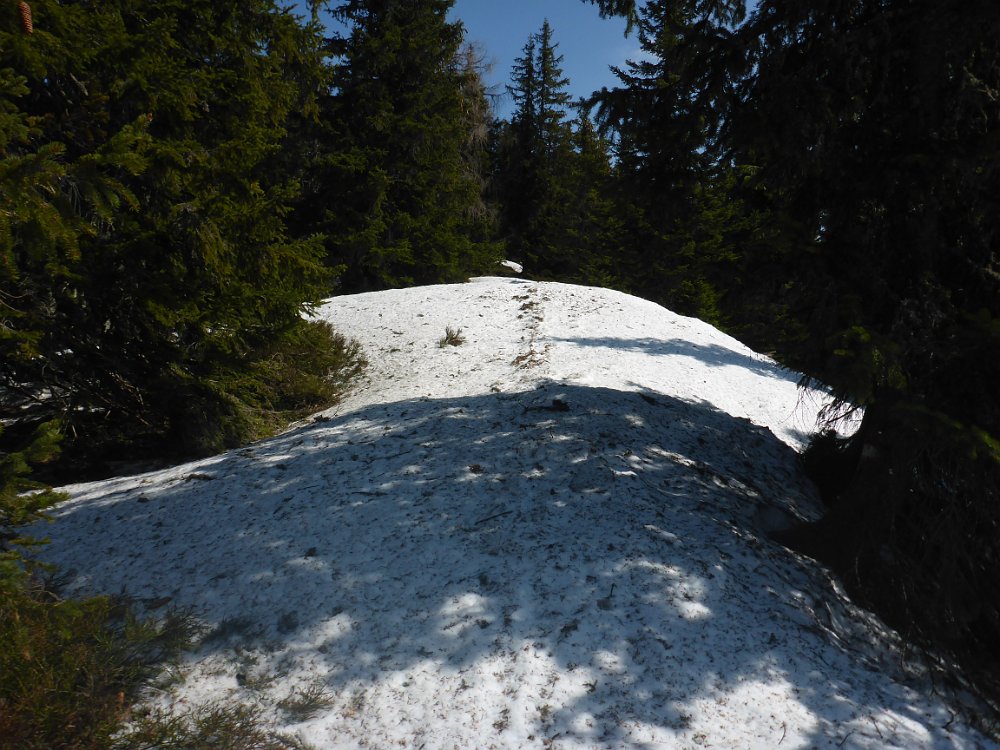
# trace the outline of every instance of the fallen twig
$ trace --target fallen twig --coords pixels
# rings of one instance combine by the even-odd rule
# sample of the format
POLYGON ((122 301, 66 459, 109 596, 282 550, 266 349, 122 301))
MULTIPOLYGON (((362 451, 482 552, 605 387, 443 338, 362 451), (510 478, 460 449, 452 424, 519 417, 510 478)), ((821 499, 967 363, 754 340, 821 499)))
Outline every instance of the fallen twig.
POLYGON ((473 526, 474 527, 491 520, 507 515, 511 514, 515 511, 511 510, 498 513, 479 520, 474 523, 473 526))

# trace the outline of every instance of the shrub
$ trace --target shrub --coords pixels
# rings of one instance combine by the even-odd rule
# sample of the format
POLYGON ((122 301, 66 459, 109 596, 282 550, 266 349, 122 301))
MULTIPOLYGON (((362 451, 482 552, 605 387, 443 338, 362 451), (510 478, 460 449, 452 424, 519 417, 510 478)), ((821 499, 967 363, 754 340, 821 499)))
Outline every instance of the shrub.
POLYGON ((63 497, 29 478, 31 464, 50 459, 57 453, 59 434, 54 423, 40 427, 21 449, 0 453, 0 750, 136 750, 154 747, 193 750, 276 750, 296 743, 272 738, 262 727, 258 713, 241 706, 210 706, 181 717, 147 710, 126 728, 133 706, 145 686, 193 640, 199 629, 190 613, 173 611, 156 620, 139 620, 127 598, 98 597, 76 600, 61 597, 50 570, 24 556, 27 549, 41 542, 19 534, 20 526, 44 518, 44 509, 63 497))
POLYGON ((214 377, 182 380, 181 397, 163 407, 170 415, 170 442, 185 455, 208 455, 273 434, 295 420, 335 404, 366 364, 359 345, 336 333, 328 323, 303 321, 278 339, 246 351, 240 367, 224 368, 214 377))
POLYGON ((23 569, 21 575, 0 578, 0 747, 4 750, 85 750, 112 747, 114 737, 143 685, 158 673, 163 662, 179 653, 191 640, 196 630, 192 616, 174 612, 155 622, 139 620, 127 602, 101 597, 78 600, 64 599, 34 571, 23 569))
POLYGON ((446 330, 445 336, 438 342, 439 347, 443 348, 447 346, 458 346, 464 343, 465 339, 462 335, 462 329, 460 328, 454 329, 449 326, 446 330))
POLYGON ((308 746, 294 738, 277 735, 266 728, 259 708, 234 704, 209 704, 192 710, 182 715, 171 714, 161 710, 146 711, 134 718, 128 731, 121 735, 108 750, 145 750, 149 748, 187 750, 308 750, 308 746))

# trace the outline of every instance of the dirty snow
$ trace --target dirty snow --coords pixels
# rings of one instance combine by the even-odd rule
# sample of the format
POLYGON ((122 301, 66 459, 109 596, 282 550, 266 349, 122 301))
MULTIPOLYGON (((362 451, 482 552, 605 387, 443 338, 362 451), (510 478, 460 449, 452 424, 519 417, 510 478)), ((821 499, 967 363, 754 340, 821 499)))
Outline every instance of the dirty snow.
POLYGON ((904 673, 890 631, 852 605, 824 569, 768 540, 767 530, 820 515, 817 498, 798 467, 796 453, 812 430, 826 394, 796 389, 797 376, 703 323, 614 291, 515 279, 483 278, 468 283, 338 297, 318 314, 363 343, 370 365, 367 376, 343 403, 273 439, 209 459, 149 474, 65 488, 73 498, 57 509, 46 554, 72 573, 74 591, 131 593, 155 612, 166 606, 194 607, 214 631, 181 667, 183 677, 154 700, 183 706, 231 698, 262 706, 276 728, 316 748, 997 748, 953 716, 922 679, 904 673), (313 717, 295 711, 295 698, 310 689, 325 700, 313 717), (461 345, 441 345, 447 328, 460 329, 461 345))

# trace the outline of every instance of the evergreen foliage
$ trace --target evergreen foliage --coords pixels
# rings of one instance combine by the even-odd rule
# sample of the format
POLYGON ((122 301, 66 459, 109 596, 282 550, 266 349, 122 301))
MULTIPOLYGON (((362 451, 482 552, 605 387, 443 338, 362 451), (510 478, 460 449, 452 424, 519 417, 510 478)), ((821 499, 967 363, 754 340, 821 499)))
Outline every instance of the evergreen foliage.
POLYGON ((539 32, 531 35, 512 71, 513 85, 507 87, 516 108, 511 120, 505 160, 510 169, 503 184, 502 202, 509 253, 523 259, 532 274, 542 277, 569 276, 558 214, 566 206, 570 152, 570 130, 563 122, 569 97, 564 88, 568 83, 561 70, 562 55, 557 54, 550 23, 546 20, 539 32))
POLYGON ((81 601, 61 599, 51 587, 26 574, 25 581, 0 578, 0 749, 5 750, 107 750, 142 746, 122 739, 119 734, 132 704, 138 699, 139 689, 161 670, 163 662, 179 654, 190 642, 196 630, 190 617, 175 612, 156 622, 137 620, 130 605, 101 596, 81 601))
POLYGON ((631 26, 637 18, 637 9, 636 0, 586 0, 591 4, 598 6, 602 17, 622 16, 628 20, 629 24, 628 29, 631 30, 631 26))
MULTIPOLYGON (((20 450, 5 452, 0 459, 0 750, 102 749, 144 747, 120 731, 142 688, 191 641, 197 630, 191 617, 175 611, 158 620, 139 620, 130 602, 100 597, 78 600, 65 599, 58 595, 49 566, 41 566, 30 557, 30 549, 43 542, 20 533, 24 525, 46 518, 44 510, 64 496, 29 478, 30 468, 55 458, 61 436, 53 422, 41 425, 20 450)), ((147 731, 155 729, 166 739, 172 720, 154 716, 140 723, 147 731)), ((233 744, 233 748, 250 748, 250 743, 233 744)))
MULTIPOLYGON (((925 644, 961 664, 961 673, 994 691, 1000 671, 1000 596, 996 573, 1000 552, 1000 419, 995 387, 1000 359, 998 236, 1000 173, 996 135, 1000 119, 1000 17, 992 3, 849 0, 845 2, 761 1, 749 16, 742 0, 669 3, 650 0, 639 18, 641 40, 653 61, 630 65, 621 75, 625 87, 599 96, 602 120, 616 131, 626 194, 638 197, 631 230, 660 250, 646 262, 653 278, 672 288, 668 305, 681 301, 692 283, 715 299, 729 326, 807 374, 833 386, 842 410, 865 407, 862 429, 846 443, 824 437, 807 457, 833 507, 824 522, 789 533, 785 539, 834 564, 857 596, 878 609, 916 643, 925 644), (665 205, 667 217, 644 208, 665 205)), ((713 305, 693 305, 704 316, 713 305)))
MULTIPOLYGON (((284 385, 259 375, 260 364, 280 348, 299 349, 304 340, 336 352, 328 338, 306 333, 302 305, 317 301, 330 284, 318 238, 289 236, 284 219, 298 190, 300 174, 282 153, 291 126, 314 111, 316 90, 324 75, 314 32, 270 1, 71 4, 42 0, 34 4, 34 34, 24 36, 13 14, 4 14, 0 43, 2 220, 0 224, 1 300, 9 323, 0 334, 3 409, 20 422, 40 423, 58 416, 68 437, 67 456, 93 457, 112 450, 163 452, 166 444, 182 454, 205 453, 259 435, 261 412, 282 411, 284 385)), ((340 353, 307 361, 321 369, 299 373, 305 378, 339 368, 340 353)), ((314 393, 312 405, 329 402, 333 390, 325 385, 314 393)))
POLYGON ((719 326, 726 322, 724 296, 738 292, 734 271, 740 256, 737 244, 750 229, 752 218, 745 216, 730 191, 737 175, 733 167, 712 157, 711 118, 698 94, 700 83, 691 64, 694 53, 689 41, 696 14, 686 4, 656 0, 643 6, 637 20, 638 35, 644 58, 613 69, 623 86, 595 93, 592 101, 603 129, 614 134, 621 192, 628 202, 630 265, 625 271, 635 292, 686 314, 696 315, 719 326))
MULTIPOLYGON (((65 600, 26 551, 38 541, 21 534, 21 526, 39 519, 60 496, 28 476, 56 457, 60 437, 64 446, 61 477, 103 473, 101 457, 201 453, 245 441, 305 410, 327 405, 360 361, 355 350, 324 325, 303 321, 304 304, 316 301, 330 283, 318 238, 291 236, 284 220, 302 177, 292 134, 314 115, 316 89, 325 76, 316 33, 270 2, 136 2, 75 3, 33 0, 30 35, 13 3, 0 12, 0 409, 5 428, 0 443, 0 748, 121 748, 139 746, 120 729, 142 687, 193 633, 190 617, 173 614, 158 622, 139 621, 127 603, 101 598, 65 600)), ((234 711, 219 708, 216 719, 185 732, 185 746, 218 746, 211 736, 234 711)), ((177 741, 176 720, 153 716, 138 728, 167 742, 177 741)), ((230 747, 263 747, 247 732, 230 737, 230 747)), ((245 718, 226 727, 253 729, 245 718)))
POLYGON ((553 41, 553 29, 546 18, 536 38, 537 46, 537 61, 535 67, 537 71, 537 109, 535 119, 540 146, 545 154, 550 158, 557 152, 565 139, 565 130, 563 123, 571 97, 565 90, 569 83, 569 79, 564 77, 561 65, 565 57, 555 51, 558 44, 553 41))
POLYGON ((843 401, 867 407, 849 480, 819 532, 838 539, 837 563, 851 584, 903 628, 956 654, 978 675, 1000 675, 1000 592, 995 571, 1000 552, 1000 417, 995 386, 1000 370, 1000 286, 997 261, 1000 238, 1000 153, 995 142, 1000 122, 1000 17, 992 3, 868 2, 858 0, 816 9, 815 4, 763 2, 739 33, 749 71, 725 134, 735 156, 755 168, 753 187, 767 196, 780 228, 787 309, 811 335, 785 350, 786 359, 832 385, 843 401))
POLYGON ((484 125, 488 118, 484 88, 462 47, 464 32, 461 24, 446 20, 453 0, 350 0, 335 7, 334 16, 350 30, 347 37, 334 40, 338 57, 333 68, 333 95, 326 100, 322 189, 316 194, 320 205, 327 206, 320 230, 329 237, 329 263, 344 269, 341 289, 355 291, 402 285, 460 280, 499 261, 498 249, 488 241, 491 218, 484 209, 481 165, 484 125))
POLYGON ((495 133, 495 189, 500 207, 501 229, 509 255, 523 261, 533 277, 587 283, 607 283, 621 285, 612 269, 617 248, 615 235, 617 205, 614 199, 614 182, 607 141, 597 134, 587 115, 581 109, 575 121, 567 122, 571 100, 561 66, 564 57, 558 53, 551 26, 546 19, 538 33, 531 34, 514 66, 508 91, 516 107, 510 123, 502 123, 495 133))
POLYGON ((627 213, 628 205, 619 188, 618 175, 610 160, 612 144, 600 134, 584 109, 580 108, 576 119, 571 123, 570 152, 567 166, 565 203, 560 206, 561 212, 555 219, 552 236, 563 245, 564 273, 574 282, 628 291, 633 287, 627 275, 631 254, 624 240, 625 224, 622 216, 627 213))
POLYGON ((493 111, 484 78, 488 69, 483 53, 471 44, 465 44, 459 55, 460 89, 462 97, 466 137, 462 150, 462 163, 467 175, 477 187, 476 199, 464 208, 468 217, 473 220, 469 227, 475 240, 488 247, 490 255, 485 256, 487 261, 494 257, 498 249, 495 245, 496 214, 495 207, 488 203, 491 173, 490 135, 494 122, 493 111))
POLYGON ((50 461, 58 454, 60 435, 56 425, 50 422, 40 425, 17 450, 10 450, 0 454, 0 585, 8 590, 15 588, 24 580, 25 573, 24 558, 25 551, 38 543, 36 539, 21 534, 18 528, 45 518, 45 509, 62 499, 62 495, 30 477, 32 467, 50 461))

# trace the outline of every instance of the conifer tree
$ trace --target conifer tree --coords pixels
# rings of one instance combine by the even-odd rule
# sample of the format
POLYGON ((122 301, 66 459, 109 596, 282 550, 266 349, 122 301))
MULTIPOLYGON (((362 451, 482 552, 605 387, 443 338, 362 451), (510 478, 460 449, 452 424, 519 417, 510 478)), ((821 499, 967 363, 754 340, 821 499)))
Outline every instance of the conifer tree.
MULTIPOLYGON (((865 406, 861 430, 847 442, 822 439, 806 457, 834 508, 822 522, 790 533, 786 539, 835 565, 854 592, 917 640, 962 660, 963 675, 989 681, 1000 663, 998 593, 993 567, 1000 554, 993 529, 1000 523, 1000 423, 995 392, 1000 336, 996 264, 999 162, 994 135, 1000 125, 1000 47, 996 42, 1000 19, 990 3, 868 2, 816 3, 763 1, 743 24, 743 2, 687 3, 693 23, 681 25, 677 76, 685 91, 684 110, 704 119, 705 152, 718 164, 739 166, 732 183, 747 221, 757 212, 767 217, 741 247, 740 264, 754 285, 777 291, 785 332, 774 338, 782 359, 833 386, 844 407, 865 406)), ((671 132, 640 117, 636 142, 671 132)))
POLYGON ((537 36, 537 125, 542 146, 547 157, 551 160, 566 140, 567 129, 563 124, 571 98, 566 88, 570 81, 563 74, 561 65, 565 57, 557 52, 558 44, 553 41, 553 29, 546 18, 537 36))
POLYGON ((696 315, 717 325, 725 322, 722 285, 733 286, 732 264, 737 260, 736 238, 742 223, 737 205, 729 206, 732 165, 714 157, 711 108, 706 108, 699 90, 701 83, 690 64, 695 13, 692 4, 653 0, 642 7, 637 23, 644 58, 613 69, 623 86, 596 93, 590 104, 596 104, 602 128, 614 133, 622 193, 628 196, 632 267, 628 271, 637 292, 686 314, 696 315))
POLYGON ((568 176, 569 198, 564 206, 565 214, 562 228, 566 267, 563 271, 567 280, 584 284, 629 291, 635 291, 628 272, 634 260, 625 241, 625 222, 622 216, 628 213, 629 206, 620 189, 619 175, 611 161, 611 143, 599 133, 585 108, 581 107, 572 125, 570 171, 568 176))
POLYGON ((623 267, 627 264, 623 242, 624 224, 619 217, 625 207, 611 162, 611 144, 596 132, 588 113, 577 105, 577 118, 569 121, 570 98, 552 27, 546 19, 539 31, 530 35, 521 55, 515 62, 508 91, 515 105, 511 121, 499 123, 493 134, 494 188, 500 208, 500 227, 510 255, 524 262, 528 273, 543 278, 627 288, 623 267))
POLYGON ((501 136, 500 151, 505 168, 500 189, 504 230, 510 254, 523 260, 532 274, 547 278, 567 278, 571 276, 566 257, 565 217, 561 217, 569 201, 573 153, 570 127, 564 122, 569 96, 565 89, 568 83, 561 70, 562 56, 557 53, 551 27, 547 19, 539 32, 531 35, 512 71, 512 84, 507 88, 515 104, 515 110, 506 133, 501 136))
POLYGON ((459 280, 497 261, 496 249, 483 239, 488 217, 478 209, 482 203, 482 184, 470 166, 470 137, 483 126, 481 115, 474 123, 469 117, 470 100, 481 111, 480 93, 469 89, 469 70, 462 60, 463 27, 446 19, 453 0, 354 0, 337 5, 333 13, 350 31, 338 43, 340 57, 334 68, 334 93, 324 114, 329 129, 324 147, 326 155, 324 232, 329 236, 330 262, 344 268, 342 290, 357 290, 409 284, 459 280))
POLYGON ((490 139, 494 121, 493 111, 484 77, 488 69, 482 53, 469 43, 460 50, 459 60, 460 90, 463 104, 465 141, 462 148, 462 163, 467 176, 478 189, 474 200, 464 209, 470 221, 470 236, 493 253, 497 252, 493 238, 496 221, 496 208, 487 201, 491 188, 490 139))
POLYGON ((498 164, 496 189, 501 207, 502 226, 508 248, 508 254, 518 257, 525 250, 521 238, 531 219, 541 193, 542 146, 539 134, 537 76, 535 68, 536 56, 536 37, 532 33, 523 48, 521 56, 515 59, 512 71, 512 85, 508 85, 507 91, 516 108, 510 122, 502 123, 494 134, 494 153, 498 164))
POLYGON ((306 112, 322 73, 309 32, 268 0, 249 3, 169 0, 146 3, 67 4, 43 0, 34 3, 34 34, 26 37, 5 13, 0 58, 5 83, 4 114, 8 123, 1 179, 23 183, 4 191, 4 300, 14 308, 4 341, 3 378, 8 392, 33 408, 17 415, 35 422, 61 416, 70 439, 67 455, 142 443, 152 452, 163 452, 167 435, 172 449, 198 453, 245 440, 276 413, 330 397, 322 376, 329 368, 330 335, 301 321, 302 304, 319 299, 327 282, 316 240, 289 237, 282 217, 296 190, 296 177, 278 159, 292 112, 306 112))
POLYGON ((584 0, 590 4, 599 6, 601 16, 605 18, 614 16, 618 16, 626 18, 629 24, 627 29, 631 30, 633 24, 638 17, 636 0, 584 0))
POLYGON ((811 3, 763 3, 739 34, 748 72, 739 106, 733 108, 727 137, 739 159, 755 167, 754 184, 769 197, 783 244, 795 251, 784 254, 788 306, 811 334, 785 356, 832 386, 846 402, 867 407, 860 432, 836 453, 838 481, 826 487, 836 506, 812 536, 859 593, 880 605, 892 620, 962 656, 967 669, 981 674, 1000 665, 1000 600, 995 567, 1000 551, 995 531, 1000 521, 1000 408, 995 387, 1000 371, 1000 288, 996 252, 1000 243, 1000 153, 995 140, 1000 128, 1000 19, 992 2, 873 2, 854 0, 817 11, 811 3))
POLYGON ((781 329, 771 339, 783 360, 834 386, 844 408, 865 407, 861 429, 847 442, 825 437, 806 456, 833 507, 824 522, 789 533, 787 540, 832 563, 856 593, 913 638, 961 661, 961 679, 972 676, 996 695, 1000 634, 996 569, 1000 518, 1000 411, 994 385, 1000 376, 1000 316, 997 262, 1000 173, 996 136, 1000 123, 1000 18, 993 3, 761 0, 745 22, 742 0, 706 2, 646 4, 648 10, 684 13, 671 55, 687 131, 639 110, 622 143, 645 159, 647 145, 686 133, 704 139, 704 153, 717 165, 737 168, 716 184, 738 199, 744 222, 738 267, 745 279, 741 297, 756 306, 773 293, 781 329))
POLYGON ((537 156, 542 151, 539 95, 538 86, 539 74, 536 69, 537 45, 537 34, 531 34, 522 50, 522 56, 515 59, 511 77, 514 85, 508 85, 507 90, 514 104, 515 113, 512 119, 518 149, 526 155, 537 156))

